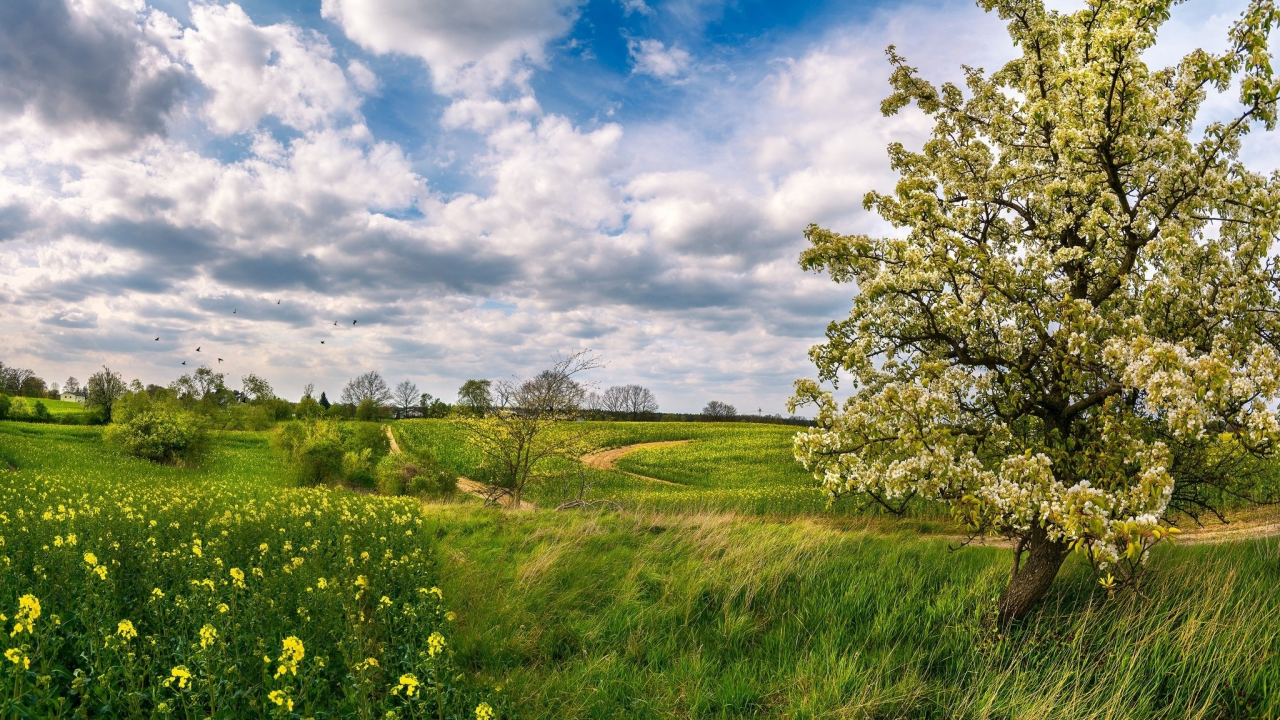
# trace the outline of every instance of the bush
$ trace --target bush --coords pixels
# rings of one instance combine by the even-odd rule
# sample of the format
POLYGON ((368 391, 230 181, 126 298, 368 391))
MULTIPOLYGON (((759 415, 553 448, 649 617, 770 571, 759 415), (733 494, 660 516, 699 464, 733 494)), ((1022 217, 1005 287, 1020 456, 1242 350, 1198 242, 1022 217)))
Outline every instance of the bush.
POLYGON ((300 419, 315 419, 323 416, 325 411, 323 407, 313 398, 309 396, 304 396, 297 405, 295 409, 296 416, 300 419))
POLYGON ((0 393, 0 420, 6 419, 8 416, 12 400, 6 395, 0 393))
POLYGON ((366 487, 373 487, 375 483, 373 471, 372 452, 371 448, 365 448, 359 451, 348 451, 344 453, 342 461, 342 469, 343 475, 347 481, 353 484, 366 487))
POLYGON ((457 474, 441 466, 433 454, 428 451, 411 456, 403 453, 384 457, 377 465, 376 471, 377 485, 380 494, 392 496, 405 494, 432 497, 442 497, 454 494, 457 489, 457 474))
POLYGON ((285 454, 292 468, 293 478, 300 486, 313 486, 342 479, 344 453, 342 438, 336 420, 320 421, 292 422, 282 424, 272 439, 272 446, 285 454))
POLYGON ((36 400, 32 408, 32 417, 37 420, 43 422, 48 421, 50 417, 48 410, 44 403, 40 400, 36 400))
POLYGON ((355 412, 355 419, 361 421, 374 421, 380 419, 382 414, 382 409, 370 398, 365 398, 359 404, 355 412))
POLYGON ((367 449, 371 452, 369 458, 371 464, 375 465, 390 452, 390 443, 383 425, 376 423, 357 422, 344 424, 341 429, 344 451, 359 453, 367 449))
POLYGON ((113 407, 114 422, 107 427, 103 437, 106 442, 120 446, 130 455, 156 462, 171 464, 188 464, 194 462, 207 444, 207 430, 203 419, 171 402, 154 402, 144 393, 126 393, 113 407))

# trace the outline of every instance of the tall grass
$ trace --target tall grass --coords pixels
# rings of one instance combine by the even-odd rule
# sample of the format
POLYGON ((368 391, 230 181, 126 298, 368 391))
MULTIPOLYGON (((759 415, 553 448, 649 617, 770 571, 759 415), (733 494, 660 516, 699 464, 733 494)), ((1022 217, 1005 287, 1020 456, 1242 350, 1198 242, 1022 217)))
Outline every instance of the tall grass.
POLYGON ((512 696, 528 716, 566 718, 646 717, 1069 718, 1274 718, 1280 713, 1280 557, 1274 538, 1229 546, 1170 548, 1157 552, 1145 594, 1108 598, 1081 565, 1070 565, 1033 616, 1006 635, 995 634, 988 621, 1008 570, 1008 551, 971 547, 953 553, 944 541, 840 530, 812 521, 775 522, 723 515, 618 515, 518 514, 454 507, 432 514, 446 562, 441 585, 470 609, 457 635, 461 660, 476 670, 508 676, 512 696))

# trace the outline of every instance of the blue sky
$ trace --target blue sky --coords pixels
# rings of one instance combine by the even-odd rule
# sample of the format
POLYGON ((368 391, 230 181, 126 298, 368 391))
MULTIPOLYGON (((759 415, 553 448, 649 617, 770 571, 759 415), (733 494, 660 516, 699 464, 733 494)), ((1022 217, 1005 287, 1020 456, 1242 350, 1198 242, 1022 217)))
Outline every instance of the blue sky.
MULTIPOLYGON (((305 0, 190 3, 178 0, 21 0, 0 5, 0 361, 34 368, 50 381, 86 376, 104 364, 147 382, 166 383, 211 355, 234 387, 249 372, 267 377, 285 397, 298 397, 305 382, 336 396, 347 379, 372 368, 451 401, 463 379, 528 376, 560 354, 591 347, 609 363, 593 377, 601 386, 637 382, 652 387, 664 411, 696 411, 712 398, 752 411, 782 412, 793 380, 812 373, 805 353, 846 309, 852 289, 800 271, 795 262, 809 221, 851 232, 886 231, 860 208, 863 193, 893 186, 884 153, 888 142, 920 143, 928 128, 920 115, 879 116, 888 70, 882 52, 894 42, 933 79, 955 79, 962 63, 994 68, 1013 53, 999 22, 968 2, 766 2, 762 0, 305 0)), ((1242 3, 1222 1, 1180 5, 1160 51, 1165 62, 1194 45, 1220 39, 1242 3)), ((1265 167, 1275 166, 1269 137, 1247 149, 1265 167)))

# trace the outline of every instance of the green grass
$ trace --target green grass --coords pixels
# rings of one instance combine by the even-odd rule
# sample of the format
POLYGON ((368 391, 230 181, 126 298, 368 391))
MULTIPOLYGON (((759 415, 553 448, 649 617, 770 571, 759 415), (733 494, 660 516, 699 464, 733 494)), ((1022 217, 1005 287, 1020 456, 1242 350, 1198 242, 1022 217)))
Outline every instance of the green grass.
POLYGON ((450 713, 465 717, 475 709, 475 696, 455 680, 449 653, 430 653, 429 635, 451 632, 435 585, 435 548, 418 502, 358 495, 346 491, 286 489, 280 483, 284 468, 269 448, 266 433, 217 433, 205 466, 195 471, 166 467, 127 457, 101 443, 101 429, 0 422, 0 454, 19 471, 4 472, 0 495, 0 611, 7 617, 0 652, 6 652, 0 682, 12 685, 0 707, 2 716, 62 717, 77 711, 103 717, 384 717, 385 712, 419 715, 423 701, 436 702, 428 682, 442 680, 450 713), (393 691, 409 673, 425 684, 411 700, 393 691), (41 613, 29 624, 19 611, 20 597, 36 597, 41 613), (289 637, 300 641, 304 656, 292 667, 285 649, 289 637), (122 620, 131 623, 136 636, 121 628, 122 620))
MULTIPOLYGON (((575 463, 549 462, 542 469, 553 477, 527 495, 535 504, 555 506, 564 501, 581 474, 591 486, 590 497, 611 499, 632 510, 691 513, 722 512, 777 516, 808 515, 847 516, 861 513, 851 502, 828 509, 828 496, 793 458, 792 439, 798 429, 793 426, 739 423, 617 422, 574 423, 572 430, 588 433, 592 444, 603 449, 643 443, 678 440, 691 441, 685 445, 638 449, 617 461, 618 471, 583 470, 575 463), (664 480, 675 485, 646 481, 628 473, 664 480)), ((414 420, 396 422, 395 429, 405 449, 430 447, 443 463, 464 476, 475 474, 481 458, 466 442, 458 423, 446 420, 414 420)), ((914 514, 916 527, 946 527, 945 512, 923 506, 914 514)))
MULTIPOLYGON (((443 629, 462 676, 502 684, 502 715, 530 718, 1215 718, 1280 717, 1280 542, 1273 538, 1227 545, 1159 548, 1142 593, 1109 598, 1075 558, 1031 617, 1002 636, 988 622, 1008 571, 1009 551, 975 546, 954 551, 945 539, 919 536, 930 524, 827 511, 786 497, 809 480, 788 461, 791 427, 607 422, 589 426, 601 447, 688 438, 689 445, 639 451, 621 463, 627 470, 683 484, 672 488, 616 472, 592 472, 593 493, 621 499, 625 512, 508 512, 464 504, 428 504, 322 489, 286 490, 265 433, 218 433, 203 468, 184 470, 137 462, 103 446, 98 429, 0 423, 0 457, 20 469, 0 477, 0 609, 13 623, 19 595, 33 593, 45 608, 35 633, 11 635, 7 648, 24 642, 34 663, 28 673, 6 664, 32 716, 57 716, 74 706, 115 717, 180 716, 258 717, 283 711, 265 698, 275 688, 297 700, 296 717, 414 717, 391 690, 403 672, 429 676, 425 635, 443 629), (285 636, 299 637, 308 651, 297 676, 272 677, 285 636), (194 670, 199 682, 185 693, 163 683, 178 663, 194 670), (438 604, 416 591, 437 582, 458 620, 440 620, 438 604), (229 567, 263 569, 243 590, 230 582, 229 567), (367 655, 381 659, 368 684, 352 668, 367 655), (131 619, 140 636, 126 644, 115 635, 119 619, 131 619), (199 631, 207 622, 218 632, 213 649, 199 647, 199 631), (99 578, 82 553, 93 552, 108 577, 99 578), (163 603, 148 601, 152 586, 163 588, 163 603), (419 626, 402 614, 405 602, 419 615, 419 626), (750 498, 760 488, 775 494, 765 502, 750 498), (75 669, 94 679, 75 686, 75 669)), ((434 448, 443 463, 465 474, 479 460, 448 422, 410 421, 394 425, 402 445, 434 448)), ((455 703, 452 717, 474 717, 475 694, 455 703)), ((556 490, 546 486, 539 497, 554 502, 556 490)))
MULTIPOLYGON (((52 400, 47 399, 40 401, 44 403, 50 414, 55 416, 85 414, 87 413, 86 409, 84 404, 72 401, 52 400)), ((27 400, 29 403, 33 402, 32 398, 27 400)))
POLYGON ((474 670, 507 677, 512 700, 529 717, 562 718, 770 717, 787 718, 1274 718, 1280 711, 1280 552, 1274 539, 1229 546, 1172 548, 1157 553, 1145 595, 1108 599, 1079 562, 1072 562, 1039 609, 1008 636, 997 636, 986 623, 1007 572, 1008 552, 976 547, 953 553, 943 541, 843 530, 801 519, 782 522, 718 515, 520 513, 443 506, 434 517, 444 559, 442 586, 465 607, 458 634, 459 657, 474 670))

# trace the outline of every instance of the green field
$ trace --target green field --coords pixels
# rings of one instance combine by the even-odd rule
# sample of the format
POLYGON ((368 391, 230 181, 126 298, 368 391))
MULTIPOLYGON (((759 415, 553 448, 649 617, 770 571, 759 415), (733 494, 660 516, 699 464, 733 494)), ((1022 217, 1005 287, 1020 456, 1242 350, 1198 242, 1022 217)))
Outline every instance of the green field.
MULTIPOLYGON (((183 470, 127 459, 101 443, 99 429, 0 423, 0 458, 16 466, 0 490, 0 609, 13 623, 19 597, 30 592, 42 602, 34 632, 11 635, 7 647, 26 645, 32 668, 5 665, 31 717, 54 717, 75 706, 105 717, 407 717, 438 716, 392 692, 405 672, 423 680, 441 669, 426 640, 436 630, 446 636, 456 684, 445 717, 468 717, 482 697, 507 718, 1275 718, 1280 712, 1280 546, 1275 538, 1212 546, 1159 548, 1143 593, 1108 598, 1080 561, 1072 561, 1034 615, 1002 636, 988 622, 1008 570, 1008 551, 978 546, 953 551, 947 539, 918 535, 920 529, 946 529, 943 519, 906 522, 831 510, 790 458, 791 427, 729 424, 595 423, 586 425, 602 448, 659 440, 692 440, 686 445, 640 450, 621 459, 618 471, 589 471, 592 496, 617 499, 624 511, 554 511, 557 478, 579 472, 567 463, 549 468, 552 484, 532 494, 542 510, 515 512, 485 508, 473 499, 431 504, 324 489, 290 489, 265 433, 219 433, 203 467, 183 470), (307 648, 297 675, 274 676, 289 636, 307 648), (164 683, 180 665, 197 677, 186 690, 164 683), (275 689, 296 702, 292 715, 269 699, 275 689), (128 618, 138 637, 121 641, 118 623, 128 618), (680 483, 673 487, 633 477, 622 470, 680 483), (231 567, 247 572, 245 588, 236 586, 231 567), (200 631, 208 624, 216 636, 202 648, 200 631), (446 604, 419 591, 439 586, 446 604)), ((408 449, 431 447, 443 463, 465 474, 478 463, 455 424, 444 421, 402 421, 394 431, 408 449)))

